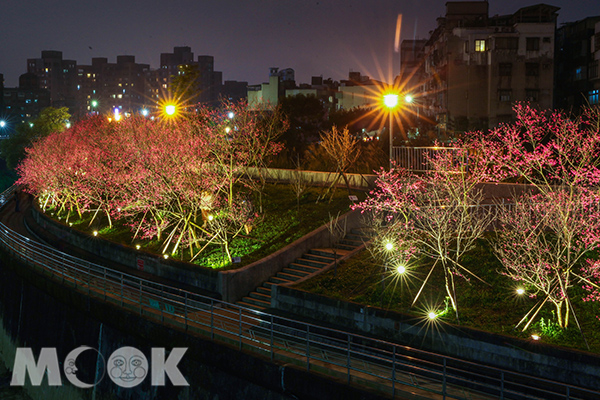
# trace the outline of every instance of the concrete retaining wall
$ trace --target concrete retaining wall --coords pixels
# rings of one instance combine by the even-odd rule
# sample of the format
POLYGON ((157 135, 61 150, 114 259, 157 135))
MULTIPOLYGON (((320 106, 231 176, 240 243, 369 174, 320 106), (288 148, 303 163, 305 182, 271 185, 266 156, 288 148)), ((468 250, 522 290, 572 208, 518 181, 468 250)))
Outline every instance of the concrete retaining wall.
MULTIPOLYGON (((287 169, 263 168, 250 168, 248 171, 249 175, 257 177, 260 174, 270 181, 285 182, 291 182, 299 179, 312 185, 319 186, 326 186, 334 182, 337 177, 335 173, 330 172, 312 171, 302 171, 287 169)), ((357 189, 368 189, 373 188, 376 179, 376 175, 368 174, 346 174, 350 187, 357 189)), ((339 186, 345 186, 345 182, 342 178, 339 182, 339 186)))
POLYGON ((61 248, 60 240, 70 244, 104 259, 118 263, 133 270, 140 270, 150 274, 176 282, 182 282, 196 287, 208 292, 220 293, 218 271, 191 264, 163 258, 159 256, 138 250, 75 230, 64 224, 48 217, 36 207, 33 207, 33 219, 42 229, 35 232, 45 240, 51 241, 58 239, 55 247, 61 248), (54 238, 47 236, 51 234, 54 238))
MULTIPOLYGON (((34 229, 43 239, 54 243, 60 250, 61 240, 106 260, 110 260, 135 270, 140 270, 158 277, 196 287, 204 291, 215 294, 227 302, 237 301, 306 252, 312 248, 329 247, 329 232, 326 225, 308 234, 273 254, 263 259, 236 270, 220 271, 170 259, 166 260, 161 257, 112 242, 75 230, 64 224, 48 217, 36 207, 33 211, 33 219, 41 229, 34 229)), ((353 211, 340 216, 338 222, 339 226, 345 226, 348 231, 361 225, 360 212, 353 211)))
POLYGON ((445 324, 436 329, 429 328, 418 318, 340 300, 333 299, 285 286, 273 286, 271 306, 277 309, 315 320, 342 326, 352 331, 356 331, 420 349, 468 360, 543 378, 598 390, 600 373, 600 356, 577 351, 572 351, 528 340, 523 340, 466 328, 445 324))
MULTIPOLYGON (((330 247, 330 234, 327 226, 323 226, 299 239, 282 249, 258 261, 236 270, 225 271, 219 272, 220 285, 222 292, 223 299, 230 302, 237 301, 250 292, 305 253, 311 249, 322 247, 330 247)), ((360 212, 356 211, 352 211, 343 215, 338 218, 338 226, 345 227, 346 231, 362 226, 362 220, 360 212)))

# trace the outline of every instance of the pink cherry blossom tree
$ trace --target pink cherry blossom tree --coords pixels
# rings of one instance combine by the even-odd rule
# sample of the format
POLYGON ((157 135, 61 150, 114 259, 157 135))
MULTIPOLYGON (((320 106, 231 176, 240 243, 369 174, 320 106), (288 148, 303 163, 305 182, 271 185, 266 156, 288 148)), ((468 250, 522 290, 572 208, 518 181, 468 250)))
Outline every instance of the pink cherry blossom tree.
POLYGON ((423 175, 418 176, 404 170, 393 169, 389 172, 381 171, 378 175, 376 187, 367 200, 356 207, 369 214, 369 224, 380 234, 375 242, 382 250, 383 257, 388 257, 405 265, 417 254, 428 257, 433 263, 412 303, 415 303, 437 267, 441 268, 444 274, 446 292, 458 319, 458 306, 455 287, 455 278, 460 277, 465 279, 478 278, 474 273, 461 264, 462 257, 483 234, 490 224, 493 217, 489 207, 483 207, 483 196, 478 186, 481 176, 476 169, 468 173, 464 171, 461 164, 456 162, 458 156, 449 152, 440 152, 430 160, 434 168, 423 175))
POLYGON ((21 182, 47 206, 52 205, 69 217, 74 210, 80 215, 86 212, 93 213, 92 223, 100 213, 106 216, 109 226, 116 219, 121 219, 132 228, 134 238, 158 238, 162 243, 162 252, 166 254, 176 253, 182 245, 190 250, 190 258, 211 243, 221 245, 230 260, 229 244, 243 229, 249 229, 256 217, 247 204, 236 204, 236 189, 245 187, 258 188, 251 183, 248 168, 264 164, 265 158, 277 153, 282 147, 273 141, 286 121, 268 121, 268 116, 259 116, 241 104, 227 104, 227 111, 234 111, 235 119, 223 117, 223 111, 200 108, 196 114, 190 114, 186 118, 167 122, 139 117, 127 118, 119 122, 111 122, 101 117, 90 118, 63 132, 50 135, 28 149, 28 156, 20 166, 21 182), (208 215, 218 216, 218 222, 207 224, 208 215))
POLYGON ((571 117, 559 112, 544 112, 523 104, 517 104, 514 108, 517 117, 515 124, 505 124, 487 133, 475 132, 468 139, 468 145, 476 148, 485 166, 488 180, 501 181, 508 178, 525 183, 532 189, 515 198, 515 208, 501 212, 502 229, 498 231, 497 240, 494 246, 499 259, 505 267, 505 274, 515 280, 525 283, 533 296, 541 295, 541 301, 525 316, 530 320, 523 329, 526 329, 546 302, 554 305, 559 326, 567 328, 572 314, 578 323, 571 301, 572 289, 577 283, 590 289, 599 287, 594 279, 595 269, 586 264, 588 253, 600 247, 600 204, 597 191, 600 175, 600 147, 599 108, 589 108, 579 117, 571 117))

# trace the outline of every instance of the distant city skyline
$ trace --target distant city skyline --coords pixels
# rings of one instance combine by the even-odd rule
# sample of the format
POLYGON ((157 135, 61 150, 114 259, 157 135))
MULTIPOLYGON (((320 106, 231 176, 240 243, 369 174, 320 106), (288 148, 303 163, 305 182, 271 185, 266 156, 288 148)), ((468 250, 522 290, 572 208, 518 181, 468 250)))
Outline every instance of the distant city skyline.
MULTIPOLYGON (((60 4, 29 0, 8 0, 2 7, 3 21, 0 27, 0 73, 4 75, 6 87, 17 87, 19 76, 27 71, 27 58, 38 58, 43 50, 61 50, 64 59, 73 59, 80 65, 90 65, 92 57, 104 57, 115 63, 117 55, 134 55, 137 63, 147 63, 154 69, 159 67, 160 53, 170 52, 175 46, 189 46, 196 55, 214 55, 215 69, 223 72, 223 80, 247 81, 250 85, 268 81, 269 67, 295 69, 297 83, 310 83, 310 77, 319 75, 336 80, 346 79, 350 71, 356 71, 380 80, 389 80, 399 69, 399 55, 393 51, 398 13, 403 15, 401 40, 426 37, 437 25, 436 19, 445 14, 445 0, 343 0, 295 1, 289 0, 203 1, 175 0, 167 2, 133 0, 93 2, 77 0, 62 0, 60 4)), ((600 2, 596 0, 551 0, 543 2, 560 8, 558 26, 600 14, 600 2)), ((542 3, 538 0, 491 0, 489 4, 489 16, 515 13, 521 7, 542 3)))

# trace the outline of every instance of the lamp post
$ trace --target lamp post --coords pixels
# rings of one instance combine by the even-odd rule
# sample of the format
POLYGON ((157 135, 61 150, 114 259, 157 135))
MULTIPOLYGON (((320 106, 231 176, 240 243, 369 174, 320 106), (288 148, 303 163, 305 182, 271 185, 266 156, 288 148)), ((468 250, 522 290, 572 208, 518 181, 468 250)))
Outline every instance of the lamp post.
POLYGON ((392 114, 393 110, 398 104, 398 94, 387 94, 383 96, 384 105, 388 108, 389 114, 389 166, 391 171, 392 166, 393 154, 393 125, 392 114))
POLYGON ((177 110, 176 107, 176 105, 172 104, 167 104, 164 109, 166 115, 170 117, 174 116, 177 110))

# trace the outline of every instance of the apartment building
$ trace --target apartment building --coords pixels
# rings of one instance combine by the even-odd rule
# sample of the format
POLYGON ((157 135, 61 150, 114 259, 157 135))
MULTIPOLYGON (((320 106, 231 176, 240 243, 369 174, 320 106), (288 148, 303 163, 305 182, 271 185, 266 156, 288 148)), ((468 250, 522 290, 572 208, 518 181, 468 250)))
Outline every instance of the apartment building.
POLYGON ((566 23, 557 29, 556 57, 555 108, 576 112, 583 106, 590 104, 597 104, 598 74, 598 51, 600 47, 600 37, 596 36, 596 27, 600 21, 600 16, 594 16, 578 21, 566 23))
POLYGON ((77 87, 77 108, 75 116, 79 118, 91 113, 112 114, 116 109, 120 113, 138 113, 155 102, 152 96, 152 88, 147 80, 151 70, 148 64, 140 64, 135 62, 135 56, 127 55, 118 55, 115 63, 110 63, 107 58, 100 57, 92 59, 91 65, 77 65, 78 82, 77 87))
POLYGON ((72 114, 76 111, 77 83, 77 78, 76 61, 63 59, 62 51, 42 51, 40 58, 27 59, 27 72, 38 76, 40 88, 48 90, 50 94, 50 98, 51 106, 56 108, 63 107, 67 107, 72 114))
POLYGON ((446 2, 446 16, 438 19, 438 26, 432 33, 424 47, 425 58, 424 63, 423 92, 420 99, 423 114, 437 123, 438 131, 451 135, 469 130, 490 128, 513 119, 512 106, 516 101, 526 101, 542 108, 551 108, 553 104, 555 33, 558 8, 550 5, 540 4, 519 9, 514 14, 489 17, 488 12, 488 1, 463 2, 446 2))

